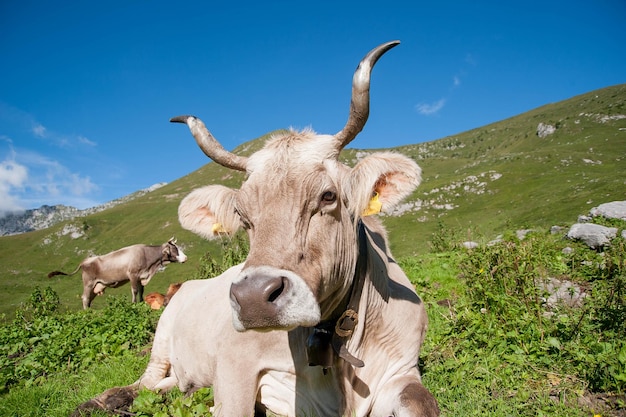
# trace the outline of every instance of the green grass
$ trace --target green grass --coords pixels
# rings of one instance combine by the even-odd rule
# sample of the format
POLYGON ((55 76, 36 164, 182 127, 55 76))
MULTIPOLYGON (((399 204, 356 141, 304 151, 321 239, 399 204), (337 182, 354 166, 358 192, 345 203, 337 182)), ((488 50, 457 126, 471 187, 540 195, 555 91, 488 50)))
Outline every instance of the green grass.
POLYGON ((626 115, 626 84, 600 90, 539 108, 515 117, 450 137, 423 144, 402 147, 397 150, 416 159, 423 169, 424 182, 409 200, 433 201, 454 206, 452 210, 437 209, 428 204, 423 204, 421 210, 398 217, 386 218, 388 229, 392 231, 392 250, 399 256, 423 253, 426 248, 416 237, 428 235, 436 230, 439 221, 451 228, 472 228, 488 239, 492 239, 503 230, 512 228, 539 227, 547 228, 553 225, 569 224, 598 204, 625 198, 626 156, 626 119, 618 119, 601 122, 597 115, 626 115), (535 133, 539 122, 554 124, 557 128, 555 134, 540 139, 535 133), (478 187, 467 179, 475 176, 485 186, 478 187), (490 179, 489 173, 498 174, 498 179, 490 179))
MULTIPOLYGON (((429 302, 430 329, 422 354, 425 383, 433 392, 447 416, 456 415, 533 416, 542 415, 559 416, 622 415, 626 406, 626 340, 626 255, 623 241, 617 240, 612 248, 602 255, 576 244, 545 233, 537 233, 521 242, 512 238, 499 245, 472 250, 455 257, 458 283, 453 284, 459 297, 451 299, 451 304, 435 303, 438 293, 429 302), (551 316, 541 300, 544 295, 536 286, 538 282, 554 276, 575 282, 587 289, 589 295, 583 308, 560 307, 551 316), (606 393, 614 393, 616 404, 612 410, 601 400, 606 393), (564 255, 561 250, 567 245, 575 247, 574 255, 564 255)), ((435 284, 428 282, 424 286, 428 295, 435 284)))
MULTIPOLYGON (((626 271, 626 242, 619 238, 603 254, 540 230, 520 241, 509 231, 501 244, 470 250, 462 249, 452 241, 456 233, 443 230, 430 238, 439 242, 436 247, 453 249, 400 259, 399 263, 427 305, 429 328, 420 359, 424 384, 436 396, 444 416, 593 416, 621 416, 626 410, 626 271), (574 282, 586 289, 588 296, 582 309, 559 306, 550 313, 540 299, 545 295, 537 286, 538 282, 554 276, 574 282), (562 252, 567 245, 575 250, 569 254, 562 252)), ((107 310, 58 314, 53 293, 45 291, 33 294, 30 304, 20 309, 18 327, 4 326, 15 337, 3 340, 5 352, 23 352, 2 367, 3 371, 13 366, 34 370, 19 380, 14 379, 0 397, 0 415, 27 416, 66 416, 79 404, 111 387, 131 384, 141 375, 149 357, 139 353, 146 350, 142 341, 121 350, 116 348, 125 338, 113 339, 106 348, 100 343, 85 342, 91 348, 69 361, 66 356, 56 354, 60 347, 77 338, 99 341, 98 334, 108 333, 101 320, 112 312, 107 310), (42 352, 37 347, 46 343, 33 328, 59 330, 64 335, 42 352), (45 361, 50 372, 41 372, 37 364, 45 361), (103 330, 90 336, 89 327, 103 330)), ((130 411, 139 416, 166 416, 189 417, 206 415, 212 403, 211 390, 203 390, 187 397, 176 390, 164 396, 143 390, 130 411)), ((123 323, 154 323, 159 314, 143 306, 129 305, 128 300, 115 298, 109 309, 114 309, 123 323)), ((246 249, 245 242, 238 238, 224 247, 224 261, 204 257, 199 273, 218 273, 240 259, 246 249)), ((142 331, 149 337, 154 326, 150 324, 114 325, 122 335, 142 331)), ((611 222, 622 230, 626 222, 611 222)))
MULTIPOLYGON (((38 417, 69 416, 79 404, 97 395, 111 387, 127 385, 137 380, 144 370, 149 359, 149 355, 139 355, 136 350, 95 363, 77 372, 59 372, 51 374, 43 381, 36 384, 24 384, 13 388, 7 393, 0 396, 0 415, 18 417, 38 417)), ((108 415, 101 412, 92 414, 93 417, 108 415)))

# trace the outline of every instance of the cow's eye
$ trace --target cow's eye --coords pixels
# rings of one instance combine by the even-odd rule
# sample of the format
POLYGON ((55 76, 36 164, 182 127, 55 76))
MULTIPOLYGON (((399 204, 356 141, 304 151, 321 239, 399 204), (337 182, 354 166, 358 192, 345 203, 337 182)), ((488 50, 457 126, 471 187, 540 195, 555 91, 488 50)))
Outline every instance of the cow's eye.
POLYGON ((326 205, 334 203, 336 200, 336 195, 334 192, 330 191, 326 191, 322 196, 321 198, 321 202, 326 205))

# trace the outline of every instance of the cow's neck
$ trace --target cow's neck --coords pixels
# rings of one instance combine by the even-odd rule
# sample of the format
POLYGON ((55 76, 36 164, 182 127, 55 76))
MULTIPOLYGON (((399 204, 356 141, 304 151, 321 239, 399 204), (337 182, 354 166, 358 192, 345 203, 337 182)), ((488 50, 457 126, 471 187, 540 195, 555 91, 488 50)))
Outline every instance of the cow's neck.
POLYGON ((161 268, 168 263, 168 259, 164 259, 165 255, 163 252, 163 246, 151 246, 147 248, 151 249, 150 250, 149 263, 148 270, 154 273, 160 268, 161 268))
MULTIPOLYGON (((325 373, 327 368, 332 366, 337 356, 355 367, 364 367, 363 361, 351 354, 348 350, 346 344, 353 334, 360 320, 364 320, 365 315, 358 316, 364 289, 368 283, 368 267, 378 264, 377 259, 371 260, 373 254, 376 259, 378 254, 372 253, 372 249, 370 244, 371 236, 368 236, 368 230, 361 220, 358 220, 357 229, 358 253, 355 271, 350 290, 345 299, 329 320, 321 322, 316 326, 307 343, 309 362, 310 366, 322 366, 325 373)), ((382 291, 381 295, 386 299, 386 292, 382 291)))

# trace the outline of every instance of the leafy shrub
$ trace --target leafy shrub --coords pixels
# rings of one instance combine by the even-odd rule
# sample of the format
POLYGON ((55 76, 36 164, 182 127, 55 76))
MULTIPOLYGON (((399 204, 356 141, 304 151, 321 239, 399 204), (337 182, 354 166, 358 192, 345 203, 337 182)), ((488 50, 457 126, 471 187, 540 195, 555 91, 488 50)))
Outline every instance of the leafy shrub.
POLYGON ((432 233, 429 243, 431 251, 437 253, 449 252, 459 248, 460 235, 461 235, 460 231, 446 226, 441 220, 438 220, 436 231, 432 233))
POLYGON ((108 297, 108 307, 101 310, 90 310, 57 315, 58 295, 50 287, 42 291, 36 287, 28 302, 17 310, 15 319, 10 323, 0 328, 0 392, 6 391, 10 386, 19 383, 28 385, 41 382, 49 374, 63 370, 75 371, 107 357, 120 355, 129 349, 139 348, 150 342, 154 333, 159 313, 152 311, 145 303, 131 304, 118 297, 108 297))
POLYGON ((623 244, 615 245, 603 255, 577 245, 572 255, 564 255, 562 251, 563 242, 554 237, 534 234, 522 241, 513 238, 494 245, 467 251, 459 266, 467 288, 466 296, 460 299, 451 316, 451 325, 441 341, 434 366, 453 366, 458 369, 454 375, 460 375, 458 358, 467 357, 468 373, 476 374, 476 364, 468 354, 487 357, 495 352, 504 363, 485 365, 486 369, 501 369, 496 375, 489 375, 493 385, 514 386, 529 378, 554 388, 559 385, 565 392, 586 389, 597 392, 623 392, 626 388, 626 296, 626 252, 623 244), (587 296, 582 307, 570 307, 562 304, 547 312, 545 301, 547 295, 540 283, 550 277, 558 277, 576 282, 587 289, 587 296), (450 356, 458 359, 452 362, 445 361, 450 356))
POLYGON ((437 222, 437 228, 431 235, 428 244, 432 253, 440 253, 442 254, 464 249, 463 242, 465 242, 481 240, 482 237, 475 227, 469 227, 466 229, 459 227, 449 227, 440 218, 437 222))
POLYGON ((38 287, 35 288, 31 294, 28 301, 21 308, 16 311, 16 318, 26 320, 26 316, 33 318, 40 318, 55 312, 57 311, 60 304, 60 300, 58 294, 49 286, 42 290, 38 287))
POLYGON ((164 395, 145 389, 140 391, 132 406, 133 415, 140 417, 146 417, 150 416, 157 417, 199 417, 211 415, 209 407, 213 404, 213 393, 211 388, 202 388, 196 391, 191 395, 183 395, 176 387, 164 395))
POLYGON ((197 270, 191 279, 204 279, 214 277, 221 274, 231 267, 245 261, 249 250, 249 244, 246 238, 242 233, 238 233, 232 239, 225 239, 221 241, 222 249, 222 256, 219 260, 214 257, 211 252, 207 252, 200 260, 197 270))

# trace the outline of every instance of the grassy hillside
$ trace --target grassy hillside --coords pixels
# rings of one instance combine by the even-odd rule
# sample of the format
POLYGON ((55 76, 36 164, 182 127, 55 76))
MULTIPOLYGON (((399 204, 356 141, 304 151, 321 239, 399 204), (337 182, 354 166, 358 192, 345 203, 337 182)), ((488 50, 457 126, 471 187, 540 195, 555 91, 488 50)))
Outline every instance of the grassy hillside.
MULTIPOLYGON (((551 104, 503 121, 441 140, 394 149, 416 159, 424 170, 424 183, 408 200, 403 210, 383 218, 390 232, 392 249, 398 258, 428 251, 428 242, 441 223, 447 227, 460 230, 474 240, 491 239, 504 229, 572 223, 577 216, 602 203, 626 199, 626 85, 619 85, 551 104), (556 132, 542 139, 536 133, 539 122, 556 126, 556 132)), ((93 215, 57 225, 49 229, 0 238, 0 312, 10 317, 17 306, 28 298, 35 287, 51 286, 60 295, 62 309, 80 309, 81 276, 47 278, 47 273, 58 269, 70 272, 88 255, 105 253, 135 243, 160 244, 175 235, 190 259, 185 265, 174 264, 155 276, 145 292, 164 291, 169 283, 187 280, 195 273, 201 256, 208 252, 220 257, 220 243, 208 242, 182 229, 177 222, 177 208, 181 199, 194 188, 211 183, 238 186, 244 177, 213 163, 209 163, 200 169, 140 198, 93 215)), ((261 147, 264 137, 238 147, 237 153, 248 154, 261 147)), ((368 151, 348 149, 341 155, 350 165, 368 151)), ((105 293, 130 296, 130 288, 125 286, 105 293)), ((101 308, 107 303, 100 297, 94 301, 94 308, 101 308)))
POLYGON ((387 219, 388 228, 392 231, 392 248, 396 254, 409 255, 424 250, 423 240, 436 230, 439 221, 449 227, 472 231, 469 237, 477 240, 481 238, 490 240, 507 228, 544 227, 575 222, 577 216, 602 203, 626 199, 626 84, 595 91, 558 103, 547 105, 515 117, 457 135, 426 143, 396 149, 416 159, 424 169, 424 182, 409 200, 419 209, 412 210, 401 216, 387 219), (543 139, 536 134, 539 123, 549 124, 556 127, 556 131, 543 139))

